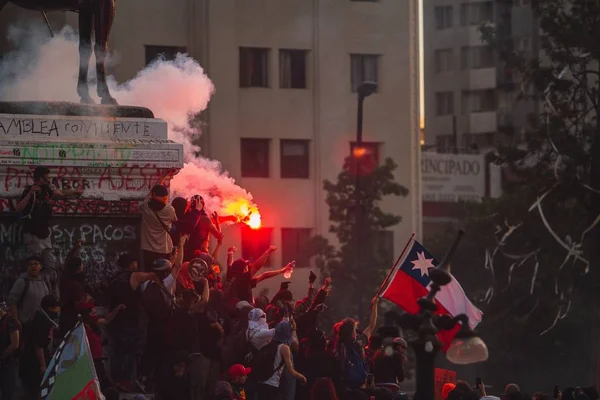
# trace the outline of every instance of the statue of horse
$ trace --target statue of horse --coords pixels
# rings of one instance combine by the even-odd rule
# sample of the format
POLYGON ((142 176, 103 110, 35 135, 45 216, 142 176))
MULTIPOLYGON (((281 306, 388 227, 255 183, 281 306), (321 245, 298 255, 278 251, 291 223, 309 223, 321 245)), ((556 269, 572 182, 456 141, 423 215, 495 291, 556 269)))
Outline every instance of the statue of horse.
POLYGON ((88 70, 92 52, 92 30, 94 30, 94 36, 95 40, 94 47, 96 62, 97 84, 97 92, 102 104, 117 105, 117 101, 111 96, 106 80, 106 71, 105 67, 108 48, 108 41, 115 12, 115 0, 0 0, 0 11, 9 2, 19 7, 30 10, 45 12, 54 11, 75 12, 79 13, 78 23, 79 27, 79 49, 80 61, 77 91, 82 103, 87 104, 93 104, 94 102, 89 93, 88 82, 88 70))

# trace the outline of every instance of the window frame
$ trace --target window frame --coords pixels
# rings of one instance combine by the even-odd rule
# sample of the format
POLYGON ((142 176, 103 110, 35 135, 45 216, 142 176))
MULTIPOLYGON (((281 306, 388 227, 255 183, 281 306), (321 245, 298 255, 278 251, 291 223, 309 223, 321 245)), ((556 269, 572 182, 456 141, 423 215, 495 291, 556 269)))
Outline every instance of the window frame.
POLYGON ((442 116, 451 115, 455 114, 455 110, 454 91, 444 91, 442 92, 435 92, 435 110, 436 116, 442 116), (441 102, 440 101, 441 98, 447 99, 451 99, 450 103, 450 107, 447 106, 447 101, 444 101, 445 106, 443 111, 440 106, 441 102))
MULTIPOLYGON (((238 70, 239 68, 238 83, 240 88, 270 88, 270 63, 271 49, 262 47, 254 47, 240 46, 238 49, 238 70), (259 52, 261 57, 264 58, 264 69, 265 71, 264 82, 258 83, 254 83, 253 78, 254 74, 251 74, 246 80, 246 73, 245 69, 248 68, 244 63, 247 58, 248 54, 255 51, 259 52)), ((263 79, 256 79, 261 81, 263 79)))
POLYGON ((453 48, 449 48, 437 49, 434 52, 434 63, 435 73, 437 74, 450 72, 454 70, 454 53, 453 48), (443 69, 441 64, 443 64, 441 61, 444 57, 441 56, 447 54, 449 55, 446 60, 445 64, 447 68, 443 69))
POLYGON ((309 54, 309 50, 303 49, 295 49, 283 48, 278 50, 279 60, 278 58, 279 66, 279 88, 284 89, 308 89, 308 67, 309 65, 308 60, 309 54), (284 83, 282 70, 283 56, 286 53, 291 55, 295 54, 297 55, 301 54, 303 57, 303 67, 304 72, 303 81, 303 86, 294 86, 294 75, 293 68, 294 64, 291 62, 291 77, 290 86, 286 86, 284 83))
POLYGON ((310 140, 306 139, 280 139, 280 178, 285 179, 310 179, 310 140), (294 168, 288 167, 288 169, 284 166, 284 146, 287 144, 299 144, 303 145, 306 153, 302 156, 285 156, 286 157, 301 157, 305 163, 305 171, 304 169, 299 173, 294 173, 289 171, 294 168))
MULTIPOLYGON (((273 242, 273 236, 274 228, 270 227, 262 227, 255 230, 244 224, 241 224, 240 230, 241 254, 242 258, 247 260, 254 261, 266 251, 273 242)), ((270 256, 266 262, 265 266, 272 266, 273 263, 270 256)))
POLYGON ((300 268, 310 268, 310 259, 307 255, 305 250, 306 244, 308 244, 312 235, 312 228, 296 228, 282 227, 281 230, 282 263, 284 264, 292 261, 296 261, 297 267, 300 268), (286 234, 293 234, 297 237, 294 238, 295 255, 287 254, 290 250, 286 244, 286 234), (300 234, 306 234, 304 245, 300 243, 300 234))
POLYGON ((438 31, 449 29, 452 29, 454 24, 454 5, 441 5, 434 7, 435 29, 438 31), (443 10, 450 11, 447 13, 443 13, 442 18, 438 18, 438 11, 445 11, 443 10), (445 17, 449 16, 449 18, 445 17))
POLYGON ((240 138, 240 162, 241 176, 244 178, 270 178, 271 160, 270 162, 271 154, 271 138, 240 138), (256 165, 256 162, 248 158, 247 151, 248 147, 243 144, 252 142, 266 144, 266 164, 260 172, 253 172, 259 170, 251 165, 256 165))

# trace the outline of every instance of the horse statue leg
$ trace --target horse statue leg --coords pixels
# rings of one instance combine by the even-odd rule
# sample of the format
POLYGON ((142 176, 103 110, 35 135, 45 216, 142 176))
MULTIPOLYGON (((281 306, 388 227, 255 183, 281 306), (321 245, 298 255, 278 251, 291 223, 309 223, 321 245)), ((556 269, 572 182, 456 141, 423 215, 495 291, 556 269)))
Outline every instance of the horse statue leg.
POLYGON ((79 51, 80 61, 77 91, 83 104, 94 104, 94 100, 90 97, 88 83, 88 72, 92 49, 91 44, 91 40, 93 25, 93 17, 94 13, 93 4, 88 1, 83 5, 79 11, 79 51))
POLYGON ((108 41, 115 12, 115 4, 114 0, 94 0, 95 10, 94 14, 95 18, 94 24, 95 30, 95 50, 97 78, 97 92, 102 104, 106 104, 115 105, 119 103, 111 96, 106 80, 106 69, 105 67, 108 49, 108 41))

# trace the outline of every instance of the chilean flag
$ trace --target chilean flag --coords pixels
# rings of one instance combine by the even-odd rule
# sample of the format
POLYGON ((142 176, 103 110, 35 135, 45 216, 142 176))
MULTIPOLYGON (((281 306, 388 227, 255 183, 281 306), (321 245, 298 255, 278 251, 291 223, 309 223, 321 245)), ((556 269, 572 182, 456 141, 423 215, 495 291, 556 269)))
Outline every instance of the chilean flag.
MULTIPOLYGON (((428 273, 429 269, 434 267, 439 263, 420 243, 411 238, 406 249, 391 273, 385 286, 381 292, 380 296, 394 303, 407 312, 413 314, 419 313, 420 306, 416 303, 418 299, 425 296, 429 293, 431 282, 428 273)), ((436 296, 435 300, 438 307, 436 313, 454 316, 464 314, 468 315, 470 328, 474 329, 482 319, 483 313, 470 302, 461 286, 453 276, 452 281, 447 285, 443 286, 436 296)), ((453 331, 440 332, 438 336, 443 345, 443 351, 447 350, 459 328, 458 324, 453 331)))

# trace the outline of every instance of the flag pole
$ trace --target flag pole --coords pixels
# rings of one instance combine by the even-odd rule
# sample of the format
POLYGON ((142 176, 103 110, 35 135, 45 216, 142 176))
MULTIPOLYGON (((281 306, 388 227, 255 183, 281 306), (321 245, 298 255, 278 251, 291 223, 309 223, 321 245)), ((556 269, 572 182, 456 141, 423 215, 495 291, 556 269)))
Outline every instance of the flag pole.
POLYGON ((413 240, 415 235, 415 233, 413 232, 406 244, 400 255, 386 277, 384 281, 380 287, 375 297, 379 297, 383 289, 388 282, 392 274, 396 268, 398 264, 404 255, 410 244, 413 240))

